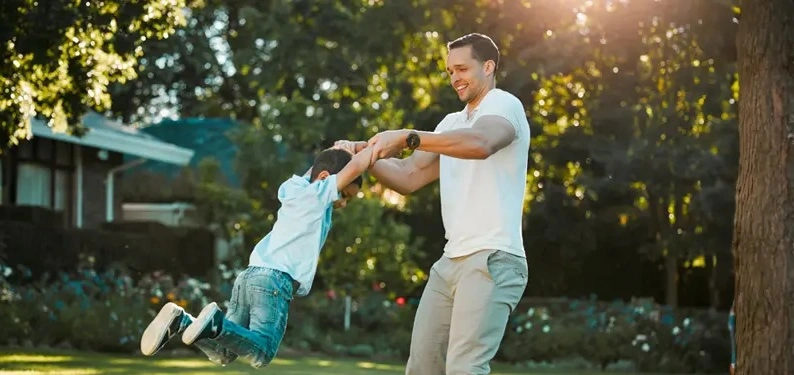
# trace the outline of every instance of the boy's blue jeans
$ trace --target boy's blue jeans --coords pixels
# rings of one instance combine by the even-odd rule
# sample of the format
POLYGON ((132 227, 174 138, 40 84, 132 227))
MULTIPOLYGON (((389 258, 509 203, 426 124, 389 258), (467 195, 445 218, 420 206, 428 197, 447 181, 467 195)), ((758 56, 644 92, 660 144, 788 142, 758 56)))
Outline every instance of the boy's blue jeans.
POLYGON ((198 340, 193 344, 203 351, 211 361, 223 365, 230 363, 240 356, 249 360, 252 367, 258 368, 267 366, 275 356, 281 343, 287 324, 289 307, 293 294, 293 279, 286 273, 269 268, 249 266, 237 276, 232 291, 231 299, 224 320, 221 332, 216 338, 198 340))

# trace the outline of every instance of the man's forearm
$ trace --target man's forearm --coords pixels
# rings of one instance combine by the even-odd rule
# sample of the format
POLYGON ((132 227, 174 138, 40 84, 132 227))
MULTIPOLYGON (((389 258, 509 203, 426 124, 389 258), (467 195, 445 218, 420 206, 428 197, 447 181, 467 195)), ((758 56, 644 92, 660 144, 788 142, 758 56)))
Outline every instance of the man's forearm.
POLYGON ((410 174, 403 166, 400 159, 380 159, 369 169, 369 173, 377 179, 382 184, 388 188, 404 195, 413 192, 413 186, 410 178, 410 174))
POLYGON ((492 152, 488 138, 483 134, 481 130, 471 129, 459 129, 441 133, 425 132, 419 132, 421 142, 418 149, 424 151, 445 155, 456 158, 463 159, 484 159, 490 156, 492 152))

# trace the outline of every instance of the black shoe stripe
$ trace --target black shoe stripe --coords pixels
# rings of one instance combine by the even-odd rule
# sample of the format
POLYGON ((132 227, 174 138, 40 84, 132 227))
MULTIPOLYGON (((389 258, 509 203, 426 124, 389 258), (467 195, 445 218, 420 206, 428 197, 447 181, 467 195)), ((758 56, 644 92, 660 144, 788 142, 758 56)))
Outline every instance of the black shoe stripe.
POLYGON ((181 325, 183 317, 184 316, 180 313, 171 323, 166 329, 166 334, 162 338, 159 344, 158 343, 158 348, 162 348, 167 342, 180 332, 181 325))

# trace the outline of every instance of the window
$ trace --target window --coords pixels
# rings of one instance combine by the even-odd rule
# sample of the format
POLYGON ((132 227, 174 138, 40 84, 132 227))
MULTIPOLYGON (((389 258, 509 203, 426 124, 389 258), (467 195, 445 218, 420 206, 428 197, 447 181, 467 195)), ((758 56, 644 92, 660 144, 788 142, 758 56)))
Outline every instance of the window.
POLYGON ((29 162, 21 162, 18 164, 17 177, 17 184, 16 188, 17 194, 16 204, 21 205, 27 205, 47 207, 51 207, 52 186, 51 179, 52 174, 50 169, 45 166, 29 162))
POLYGON ((73 148, 71 144, 42 138, 35 138, 30 141, 22 141, 16 149, 15 170, 11 175, 16 177, 11 183, 11 202, 18 205, 23 205, 44 207, 63 212, 68 225, 71 217, 71 206, 73 166, 73 148))

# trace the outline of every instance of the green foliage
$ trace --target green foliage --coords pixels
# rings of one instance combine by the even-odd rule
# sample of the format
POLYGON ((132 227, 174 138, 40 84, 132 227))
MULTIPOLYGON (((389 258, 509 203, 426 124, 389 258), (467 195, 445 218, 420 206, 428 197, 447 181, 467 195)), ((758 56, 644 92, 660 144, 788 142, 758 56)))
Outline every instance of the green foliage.
POLYGON ((426 274, 415 265, 416 257, 420 254, 418 242, 411 239, 411 228, 407 225, 396 221, 378 198, 369 197, 350 201, 347 207, 335 213, 334 226, 326 244, 326 248, 321 255, 318 274, 326 286, 333 289, 349 289, 354 295, 358 295, 376 285, 389 291, 393 297, 398 293, 409 293, 426 280, 426 274))
MULTIPOLYGON (((98 273, 89 268, 82 268, 72 274, 61 273, 56 281, 51 283, 44 280, 25 280, 26 285, 13 285, 5 279, 16 271, 1 265, 3 273, 0 278, 2 312, 0 318, 3 322, 4 344, 28 342, 37 345, 54 345, 66 343, 75 348, 119 352, 129 352, 138 346, 139 336, 156 312, 152 308, 162 306, 162 301, 170 300, 185 306, 200 307, 208 302, 203 293, 208 288, 192 279, 187 279, 177 285, 167 276, 159 274, 146 275, 136 284, 127 272, 114 270, 98 273)), ((25 272, 23 267, 18 272, 25 272)))
MULTIPOLYGON (((582 253, 593 249, 592 230, 600 220, 613 220, 612 231, 619 231, 633 222, 647 227, 647 234, 636 240, 637 253, 665 262, 667 281, 667 303, 677 304, 678 269, 683 264, 688 268, 696 258, 719 258, 720 267, 727 266, 728 244, 714 239, 730 237, 730 226, 725 226, 722 217, 732 217, 732 206, 722 199, 735 179, 736 106, 732 89, 734 65, 703 25, 714 21, 698 12, 696 17, 671 9, 663 2, 637 12, 633 1, 591 18, 589 8, 574 27, 584 38, 581 45, 588 53, 576 59, 582 65, 560 73, 538 77, 540 87, 534 97, 532 115, 543 132, 533 140, 535 168, 530 174, 530 212, 548 206, 547 198, 577 209, 569 214, 587 219, 561 247, 582 253), (592 45, 589 39, 594 29, 604 32, 600 44, 592 45), (714 199, 720 199, 719 217, 708 209, 716 208, 714 199), (607 19, 629 17, 613 24, 607 19), (563 189, 573 200, 559 195, 563 189)), ((544 216, 567 234, 572 223, 557 216, 544 216)), ((728 8, 715 6, 711 11, 727 24, 732 14, 728 8)), ((706 2, 691 2, 689 11, 710 8, 706 2)), ((560 39, 552 32, 549 39, 560 39)))
POLYGON ((628 303, 620 302, 609 303, 590 300, 553 299, 549 300, 528 300, 519 307, 510 322, 501 353, 504 358, 510 361, 532 361, 555 362, 561 359, 579 356, 594 366, 603 370, 621 361, 633 363, 637 370, 669 373, 718 372, 722 370, 729 354, 726 327, 727 315, 710 312, 686 309, 676 310, 643 300, 634 300, 628 303))
MULTIPOLYGON (((666 276, 667 303, 678 303, 678 282, 694 272, 705 272, 711 298, 730 288, 730 237, 736 163, 735 10, 724 2, 710 0, 676 1, 543 0, 528 2, 504 2, 459 0, 398 2, 267 2, 211 0, 193 4, 186 26, 178 29, 171 39, 144 43, 137 80, 114 86, 114 112, 129 120, 147 120, 169 111, 185 116, 216 116, 236 118, 243 124, 234 139, 240 149, 236 167, 243 180, 244 193, 227 191, 211 198, 218 206, 229 193, 230 226, 245 233, 249 243, 257 240, 272 224, 277 206, 275 191, 282 180, 307 168, 313 154, 339 139, 366 139, 380 130, 409 127, 431 131, 447 112, 462 108, 449 84, 445 69, 445 42, 470 31, 484 31, 498 42, 502 55, 496 85, 517 95, 525 103, 532 128, 524 236, 526 249, 541 278, 534 279, 528 293, 582 293, 583 277, 604 277, 589 269, 596 268, 632 273, 666 276), (630 272, 604 260, 617 252, 630 272), (666 271, 655 270, 660 262, 666 271)), ((396 223, 408 224, 413 235, 433 257, 412 257, 426 270, 445 244, 435 184, 408 198, 391 213, 396 223)), ((628 289, 629 282, 613 282, 613 287, 624 285, 621 296, 658 295, 655 289, 628 289)), ((374 195, 384 191, 373 183, 374 195)))
POLYGON ((87 107, 98 109, 109 108, 111 100, 106 88, 112 82, 124 82, 135 77, 137 60, 142 54, 141 43, 149 39, 165 39, 185 22, 184 0, 152 0, 131 2, 108 0, 91 2, 58 0, 40 2, 31 0, 12 0, 3 2, 0 16, 0 62, 0 126, 2 130, 2 147, 31 137, 29 120, 38 115, 43 116, 54 130, 61 132, 68 130, 82 132, 79 119, 87 107))
POLYGON ((222 225, 223 229, 222 234, 225 239, 231 239, 239 230, 239 224, 244 218, 245 213, 250 209, 252 202, 245 192, 231 187, 224 183, 219 164, 215 159, 208 158, 203 160, 199 164, 198 181, 195 182, 197 207, 203 222, 213 224, 222 225))

